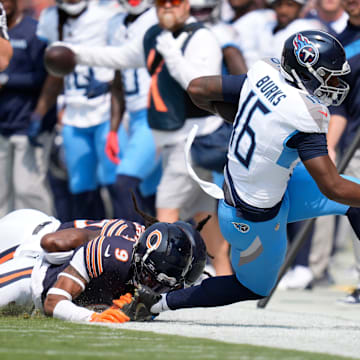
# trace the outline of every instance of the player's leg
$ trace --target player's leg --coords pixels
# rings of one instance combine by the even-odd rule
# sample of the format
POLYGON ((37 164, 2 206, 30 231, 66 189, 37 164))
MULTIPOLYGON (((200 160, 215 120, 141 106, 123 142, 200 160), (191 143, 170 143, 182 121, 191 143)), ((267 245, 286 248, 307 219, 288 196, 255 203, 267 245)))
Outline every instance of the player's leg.
MULTIPOLYGON (((294 222, 317 217, 327 215, 346 215, 349 208, 349 206, 338 203, 329 199, 321 193, 316 183, 303 165, 299 164, 295 169, 289 181, 287 190, 289 197, 290 207, 289 211, 288 222, 294 222)), ((358 183, 360 182, 360 180, 344 176, 347 178, 358 183)))
POLYGON ((280 268, 285 258, 287 245, 286 232, 286 222, 289 204, 287 196, 285 196, 281 207, 276 217, 270 220, 261 222, 251 222, 237 216, 235 208, 226 204, 222 199, 219 204, 219 221, 222 234, 231 246, 231 262, 237 278, 240 283, 255 293, 264 296, 268 295, 276 282, 280 268))
POLYGON ((9 304, 13 304, 27 306, 32 304, 31 277, 32 271, 36 261, 36 258, 26 257, 20 257, 7 261, 0 265, 0 308, 9 304))
POLYGON ((53 204, 49 189, 49 185, 47 179, 48 161, 49 148, 51 139, 50 135, 43 137, 42 143, 43 147, 35 147, 31 145, 26 135, 13 135, 14 151, 13 175, 14 197, 14 209, 32 208, 42 211, 50 215, 53 214, 53 204))
POLYGON ((35 209, 21 209, 12 212, 0 219, 0 231, 1 235, 0 250, 0 264, 5 261, 11 259, 12 257, 27 254, 30 256, 36 256, 43 251, 40 245, 41 237, 46 234, 57 230, 61 223, 55 218, 35 209))
POLYGON ((141 198, 138 190, 142 181, 146 181, 147 177, 151 177, 160 159, 157 159, 153 137, 147 122, 147 110, 142 110, 130 113, 129 132, 129 138, 120 163, 117 168, 116 172, 117 174, 116 181, 114 185, 115 192, 114 197, 114 213, 115 217, 121 217, 137 221, 143 221, 141 217, 135 212, 131 198, 131 192, 135 193, 140 207, 143 208, 141 205, 141 198))
POLYGON ((99 196, 97 177, 97 156, 95 148, 93 135, 94 127, 88 128, 78 128, 65 125, 62 130, 64 144, 65 158, 66 165, 68 170, 70 190, 73 196, 73 218, 94 219, 99 218, 98 214, 99 200, 99 196))
POLYGON ((0 192, 0 217, 6 215, 10 211, 14 210, 13 203, 13 155, 11 137, 5 137, 0 135, 0 192))

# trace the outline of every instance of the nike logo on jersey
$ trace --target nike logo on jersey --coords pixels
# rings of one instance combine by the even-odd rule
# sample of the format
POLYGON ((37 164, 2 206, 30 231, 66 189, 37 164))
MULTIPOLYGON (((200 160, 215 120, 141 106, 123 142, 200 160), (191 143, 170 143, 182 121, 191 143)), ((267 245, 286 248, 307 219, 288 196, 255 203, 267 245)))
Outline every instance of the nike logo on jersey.
POLYGON ((318 112, 322 114, 326 117, 329 115, 327 114, 329 113, 325 112, 319 110, 318 112))
POLYGON ((104 255, 106 257, 110 257, 111 255, 109 251, 110 250, 110 246, 109 244, 106 248, 104 255))

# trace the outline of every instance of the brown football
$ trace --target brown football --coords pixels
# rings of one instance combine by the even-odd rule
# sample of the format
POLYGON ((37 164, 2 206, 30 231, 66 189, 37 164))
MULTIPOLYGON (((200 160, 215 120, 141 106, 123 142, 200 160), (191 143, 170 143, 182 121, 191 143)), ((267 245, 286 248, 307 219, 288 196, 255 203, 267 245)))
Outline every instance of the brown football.
POLYGON ((67 75, 73 71, 76 65, 76 58, 75 54, 72 50, 67 47, 59 45, 60 46, 53 46, 46 49, 44 57, 44 63, 47 70, 52 76, 62 77, 67 75))

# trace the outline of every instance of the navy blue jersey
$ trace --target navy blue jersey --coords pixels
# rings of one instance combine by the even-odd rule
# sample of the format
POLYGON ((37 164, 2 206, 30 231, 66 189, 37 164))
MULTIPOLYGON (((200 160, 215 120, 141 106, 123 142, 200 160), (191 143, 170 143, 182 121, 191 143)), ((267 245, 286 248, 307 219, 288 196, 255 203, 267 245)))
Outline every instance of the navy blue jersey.
MULTIPOLYGON (((90 280, 85 290, 79 297, 74 300, 74 303, 83 306, 105 304, 111 305, 113 299, 119 298, 131 284, 131 278, 132 276, 131 267, 133 248, 136 242, 144 230, 144 227, 134 222, 123 220, 108 220, 102 228, 100 235, 93 240, 79 248, 83 253, 86 271, 90 280)), ((47 271, 43 284, 44 289, 42 298, 45 299, 47 291, 53 286, 57 279, 57 275, 65 269, 70 264, 71 259, 67 263, 59 266, 52 265, 47 271)))
POLYGON ((345 76, 344 79, 350 86, 350 90, 342 105, 338 107, 331 107, 330 111, 333 114, 338 114, 346 117, 348 124, 342 139, 342 147, 345 148, 350 145, 360 124, 360 26, 355 26, 349 23, 345 29, 338 37, 339 40, 345 48, 346 56, 351 68, 351 73, 345 76))
MULTIPOLYGON (((0 90, 0 131, 1 135, 25 134, 29 125, 30 116, 36 105, 40 91, 46 76, 46 72, 43 61, 43 57, 46 44, 36 37, 36 31, 37 21, 25 15, 21 21, 9 30, 10 41, 14 51, 13 56, 8 67, 4 72, 8 77, 8 81, 0 90)), ((56 120, 55 106, 45 118, 43 124, 48 130, 56 120)))

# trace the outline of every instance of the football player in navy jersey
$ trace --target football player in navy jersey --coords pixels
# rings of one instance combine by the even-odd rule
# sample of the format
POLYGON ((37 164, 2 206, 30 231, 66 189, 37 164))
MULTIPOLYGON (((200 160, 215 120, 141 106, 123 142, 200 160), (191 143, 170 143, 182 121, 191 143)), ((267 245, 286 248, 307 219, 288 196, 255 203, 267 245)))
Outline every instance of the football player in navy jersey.
POLYGON ((13 53, 11 45, 9 41, 9 38, 7 30, 7 25, 6 14, 4 9, 2 3, 0 3, 0 71, 3 71, 8 65, 13 53))
POLYGON ((0 252, 0 307, 12 302, 21 305, 29 305, 33 303, 47 315, 66 320, 100 322, 122 322, 130 320, 120 309, 125 303, 130 302, 135 289, 140 286, 146 285, 154 291, 160 293, 192 284, 203 271, 206 260, 206 250, 199 232, 188 223, 178 222, 173 224, 154 222, 157 220, 148 216, 145 220, 151 225, 147 228, 137 223, 121 219, 95 221, 77 220, 73 222, 61 224, 55 219, 35 210, 23 209, 12 213, 0 220, 0 228, 4 233, 6 238, 14 238, 12 252, 4 251, 0 252), (100 313, 91 310, 87 307, 100 305, 107 310, 100 313), (24 222, 24 227, 14 227, 22 218, 24 222))
MULTIPOLYGON (((304 31, 291 35, 285 43, 281 61, 275 58, 265 59, 256 63, 246 75, 201 77, 193 80, 187 89, 193 101, 200 107, 222 115, 233 123, 233 132, 230 141, 225 176, 224 192, 218 196, 220 200, 218 212, 221 231, 231 246, 231 259, 235 274, 230 276, 214 277, 203 281, 200 285, 157 296, 145 292, 139 296, 152 314, 183 308, 219 306, 245 300, 260 299, 268 295, 276 282, 279 270, 285 259, 287 243, 286 232, 287 223, 330 214, 347 215, 359 238, 360 202, 360 179, 339 175, 327 152, 326 136, 329 114, 327 105, 340 105, 349 91, 349 85, 340 78, 351 71, 344 50, 338 40, 329 34, 319 31, 304 31), (300 159, 303 164, 296 166, 300 159)), ((200 183, 204 190, 210 193, 221 190, 208 184, 200 183)))

